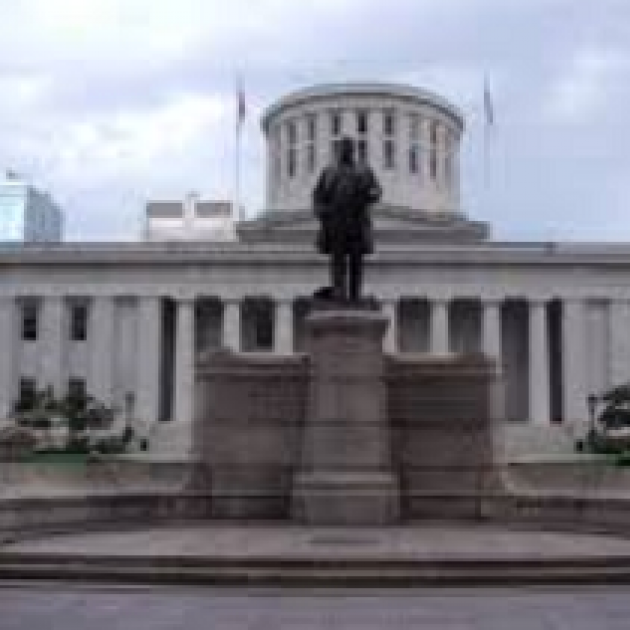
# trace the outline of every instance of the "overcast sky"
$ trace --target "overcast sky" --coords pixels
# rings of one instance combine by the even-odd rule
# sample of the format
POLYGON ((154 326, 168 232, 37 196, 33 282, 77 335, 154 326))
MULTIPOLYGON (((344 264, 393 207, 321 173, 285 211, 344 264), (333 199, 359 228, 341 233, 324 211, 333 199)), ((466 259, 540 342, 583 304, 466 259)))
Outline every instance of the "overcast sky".
POLYGON ((90 240, 133 239, 139 235, 144 202, 155 197, 181 198, 190 189, 215 199, 233 195, 235 75, 241 73, 248 112, 243 132, 243 195, 249 217, 261 213, 263 202, 264 160, 259 118, 264 108, 288 91, 318 82, 368 80, 403 82, 441 92, 465 113, 467 125, 462 154, 463 210, 474 219, 490 221, 496 238, 512 240, 630 240, 630 40, 630 2, 626 0, 119 0, 0 0, 0 165, 27 174, 34 183, 48 188, 66 210, 68 238, 90 240), (490 149, 490 173, 483 175, 483 76, 489 77, 496 118, 490 149))

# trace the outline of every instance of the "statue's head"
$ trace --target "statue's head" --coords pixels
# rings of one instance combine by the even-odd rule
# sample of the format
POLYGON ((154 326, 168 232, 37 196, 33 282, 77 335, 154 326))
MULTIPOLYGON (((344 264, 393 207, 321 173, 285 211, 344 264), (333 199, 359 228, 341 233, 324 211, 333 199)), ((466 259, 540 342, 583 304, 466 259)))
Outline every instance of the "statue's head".
POLYGON ((339 164, 352 165, 354 164, 354 143, 353 139, 347 136, 343 136, 340 140, 338 147, 338 160, 339 164))

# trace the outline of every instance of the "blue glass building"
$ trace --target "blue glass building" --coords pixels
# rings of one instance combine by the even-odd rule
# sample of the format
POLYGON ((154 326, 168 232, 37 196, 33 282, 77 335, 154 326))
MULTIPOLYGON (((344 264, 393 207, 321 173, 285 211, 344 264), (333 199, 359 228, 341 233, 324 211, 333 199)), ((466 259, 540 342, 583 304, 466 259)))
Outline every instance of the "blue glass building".
POLYGON ((47 193, 39 190, 15 175, 9 172, 4 179, 0 179, 0 242, 60 242, 63 237, 63 212, 47 193))

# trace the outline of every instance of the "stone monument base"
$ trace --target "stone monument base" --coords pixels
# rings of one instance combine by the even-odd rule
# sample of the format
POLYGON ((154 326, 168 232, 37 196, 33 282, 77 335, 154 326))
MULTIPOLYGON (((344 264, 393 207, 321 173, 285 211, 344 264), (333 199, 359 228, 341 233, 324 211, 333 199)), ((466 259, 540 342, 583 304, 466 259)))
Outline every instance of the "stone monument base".
POLYGON ((306 523, 316 523, 320 525, 345 525, 357 526, 368 525, 376 526, 392 524, 399 520, 399 494, 398 481, 393 473, 357 471, 350 472, 340 471, 321 471, 310 473, 299 473, 294 480, 292 514, 294 520, 306 523))
POLYGON ((385 355, 381 345, 388 321, 379 311, 326 307, 312 310, 306 321, 307 333, 305 353, 288 356, 212 352, 198 358, 195 432, 193 438, 195 469, 189 489, 204 495, 209 517, 239 520, 293 520, 305 525, 379 526, 432 518, 485 518, 486 506, 503 495, 503 480, 493 460, 492 429, 502 415, 502 386, 495 362, 481 355, 438 357, 411 354, 385 355))
POLYGON ((309 525, 338 525, 375 526, 397 523, 400 517, 399 482, 393 466, 391 432, 387 416, 387 395, 385 383, 385 363, 382 348, 382 341, 388 320, 381 314, 372 310, 327 309, 313 311, 306 320, 311 368, 300 460, 294 479, 292 493, 292 518, 309 525))

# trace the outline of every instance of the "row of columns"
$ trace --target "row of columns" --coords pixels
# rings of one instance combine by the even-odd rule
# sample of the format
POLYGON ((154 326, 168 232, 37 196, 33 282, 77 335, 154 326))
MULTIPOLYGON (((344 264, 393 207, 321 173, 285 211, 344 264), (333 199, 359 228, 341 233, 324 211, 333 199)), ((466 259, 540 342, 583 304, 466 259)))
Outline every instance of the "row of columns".
MULTIPOLYGON (((161 298, 156 296, 138 297, 136 388, 136 413, 138 417, 154 419, 158 417, 162 347, 161 321, 161 298)), ((562 346, 563 398, 564 417, 571 419, 584 418, 584 398, 587 393, 585 330, 585 301, 580 299, 563 300, 562 346)), ((100 400, 111 401, 114 384, 115 304, 113 297, 96 297, 92 301, 91 327, 99 333, 89 337, 88 390, 100 400)), ((542 300, 529 300, 529 415, 534 422, 547 423, 550 419, 550 384, 549 335, 546 302, 542 300)), ((195 333, 195 298, 189 297, 176 300, 175 348, 174 418, 184 421, 190 420, 193 412, 195 333)), ((59 297, 44 298, 42 313, 42 370, 45 381, 60 391, 63 387, 64 300, 59 297)), ((15 298, 0 297, 0 395, 0 415, 8 414, 13 402, 15 371, 15 352, 19 329, 15 298)), ((482 300, 481 335, 481 348, 484 353, 501 361, 502 353, 501 310, 502 300, 482 300)), ((435 355, 446 355, 449 351, 449 299, 430 300, 430 352, 435 355)), ((275 352, 292 353, 294 344, 293 300, 276 301, 274 330, 275 352)), ((241 349, 241 301, 227 299, 223 304, 222 344, 236 351, 241 349)), ((385 351, 397 352, 398 302, 385 300, 381 309, 391 322, 384 341, 385 351)), ((611 318, 630 321, 630 307, 622 311, 612 302, 611 318)), ((619 347, 622 340, 619 332, 613 331, 613 344, 619 347)))
POLYGON ((340 116, 339 134, 332 135, 330 117, 333 113, 328 109, 278 121, 271 130, 268 151, 270 169, 280 165, 280 171, 271 172, 269 176, 272 183, 301 178, 312 173, 307 167, 307 146, 313 145, 315 152, 315 172, 319 171, 333 160, 331 145, 333 141, 345 136, 366 142, 370 165, 376 170, 383 170, 384 154, 383 143, 387 138, 394 142, 394 170, 409 173, 409 151, 414 144, 420 148, 418 170, 428 179, 431 151, 435 152, 438 168, 437 179, 443 183, 445 179, 445 163, 449 155, 456 159, 458 150, 456 131, 445 124, 421 111, 405 108, 341 108, 334 113, 340 116), (287 170, 288 154, 290 150, 296 151, 297 171, 291 177, 287 170), (367 133, 358 133, 357 117, 360 111, 367 117, 367 133), (384 116, 393 115, 394 133, 386 134, 384 128, 384 116), (308 134, 308 124, 311 116, 315 117, 315 137, 311 139, 308 134), (431 126, 436 125, 436 144, 431 144, 431 126), (293 143, 288 132, 290 124, 295 130, 296 136, 293 143), (412 124, 417 124, 417 137, 413 135, 412 124))
MULTIPOLYGON (((547 324, 546 303, 542 301, 531 301, 529 313, 529 402, 530 416, 535 422, 546 423, 550 421, 550 393, 549 338, 547 324)), ((178 301, 176 351, 175 417, 187 419, 192 412, 188 402, 192 401, 194 353, 194 302, 186 300, 178 301)), ((501 300, 482 301, 481 338, 481 348, 484 353, 502 364, 501 300)), ((450 351, 450 319, 449 314, 450 300, 437 299, 430 302, 430 354, 440 356, 448 355, 450 351)), ((274 331, 274 350, 281 355, 293 352, 294 332, 293 301, 277 301, 275 308, 274 331)), ((224 306, 222 339, 224 345, 236 351, 240 350, 241 324, 240 305, 239 301, 225 301, 224 306)), ((383 301, 382 311, 390 321, 384 340, 384 351, 397 352, 398 325, 397 301, 383 301)))
MULTIPOLYGON (((138 298, 137 342, 135 371, 137 378, 135 390, 135 412, 138 417, 154 419, 158 417, 160 377, 161 347, 161 299, 156 296, 143 296, 138 298)), ((89 393, 107 404, 112 404, 115 383, 116 313, 115 299, 111 296, 94 296, 91 302, 90 327, 95 333, 88 336, 85 369, 86 386, 89 393)), ((41 319, 39 324, 37 353, 41 385, 51 386, 58 395, 65 393, 66 383, 65 353, 69 329, 64 296, 48 296, 42 299, 41 319)), ((11 412, 17 394, 16 389, 19 376, 16 372, 19 363, 17 353, 20 341, 21 323, 16 298, 0 295, 0 418, 7 417, 11 412)))

